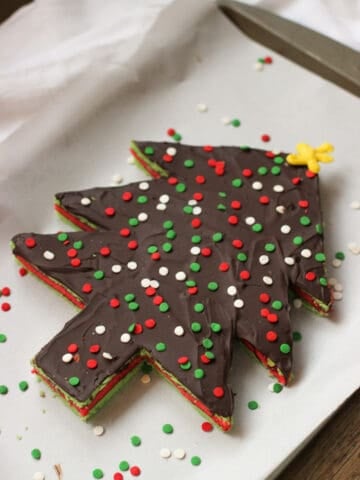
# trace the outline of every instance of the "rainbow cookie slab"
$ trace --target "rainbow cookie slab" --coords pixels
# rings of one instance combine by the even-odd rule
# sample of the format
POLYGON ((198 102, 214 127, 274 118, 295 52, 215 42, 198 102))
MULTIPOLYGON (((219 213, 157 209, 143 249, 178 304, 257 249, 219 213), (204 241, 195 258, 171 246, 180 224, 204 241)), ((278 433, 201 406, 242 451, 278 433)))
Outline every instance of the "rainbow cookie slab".
POLYGON ((30 271, 82 309, 33 359, 34 370, 83 418, 91 416, 118 390, 127 382, 146 359, 193 405, 225 431, 232 427, 233 395, 228 379, 233 349, 240 339, 279 382, 286 385, 292 374, 292 335, 289 314, 289 291, 294 291, 308 307, 322 315, 329 313, 333 301, 326 280, 318 175, 302 165, 291 166, 286 160, 286 155, 242 147, 193 146, 152 142, 132 142, 131 151, 137 161, 154 179, 122 186, 56 194, 55 209, 84 231, 42 235, 32 233, 20 234, 13 238, 13 253, 30 271))

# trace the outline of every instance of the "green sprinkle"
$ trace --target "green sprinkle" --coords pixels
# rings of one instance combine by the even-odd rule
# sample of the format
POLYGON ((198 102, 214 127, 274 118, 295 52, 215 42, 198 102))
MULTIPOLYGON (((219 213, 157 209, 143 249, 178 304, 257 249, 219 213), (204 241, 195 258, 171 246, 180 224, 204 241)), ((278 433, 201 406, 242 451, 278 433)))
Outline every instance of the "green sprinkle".
POLYGON ((205 355, 209 360, 214 360, 215 358, 215 354, 213 352, 207 351, 206 350, 205 355))
POLYGON ((217 243, 223 240, 223 234, 221 232, 217 232, 213 234, 212 238, 215 243, 217 243))
POLYGON ((251 151, 251 148, 247 145, 243 145, 239 147, 242 151, 251 151))
POLYGON ((266 61, 262 58, 258 58, 257 61, 259 63, 260 63, 264 64, 265 62, 266 61))
POLYGON ((35 459, 38 460, 40 460, 41 456, 41 452, 38 448, 34 448, 31 452, 31 456, 35 459))
POLYGON ((337 251, 335 254, 335 258, 339 260, 343 260, 345 259, 345 255, 344 252, 340 251, 337 251))
POLYGON ((219 287, 218 283, 214 281, 212 281, 208 283, 208 290, 211 291, 217 291, 219 287))
POLYGON ((275 156, 273 160, 275 164, 280 165, 282 165, 283 164, 285 160, 280 156, 275 156))
POLYGON ((142 372, 146 374, 149 374, 153 369, 152 365, 147 362, 144 362, 141 367, 142 372))
POLYGON ((215 333, 217 333, 221 332, 222 328, 220 324, 215 322, 212 322, 210 326, 212 331, 215 333))
POLYGON ((129 218, 128 223, 129 225, 134 227, 137 226, 138 226, 139 222, 137 218, 133 217, 131 218, 129 218))
POLYGON ((159 308, 160 312, 165 313, 170 310, 169 304, 166 302, 162 302, 159 306, 159 308))
POLYGON ((57 235, 57 239, 62 242, 66 241, 68 238, 68 234, 64 232, 62 232, 57 235))
POLYGON ((231 122, 232 126, 237 127, 239 127, 241 124, 240 120, 236 118, 234 118, 231 122))
POLYGON ((145 195, 140 195, 137 199, 137 203, 140 204, 144 204, 148 202, 148 197, 145 195))
POLYGON ((247 254, 243 252, 241 252, 237 254, 237 259, 242 262, 246 262, 248 258, 247 254))
POLYGON ((135 329, 136 324, 135 323, 131 323, 128 328, 128 333, 133 333, 135 329))
POLYGON ((269 243, 265 244, 265 251, 271 253, 275 251, 276 249, 276 245, 272 243, 269 243))
POLYGON ((74 376, 75 377, 70 377, 68 381, 71 386, 78 386, 80 383, 80 379, 78 377, 74 376))
POLYGON ((130 438, 131 442, 132 445, 137 447, 141 445, 141 438, 139 436, 135 435, 130 438))
POLYGON ((92 473, 93 477, 93 478, 98 479, 102 479, 104 476, 104 474, 102 470, 98 468, 97 468, 95 469, 94 469, 92 473))
POLYGON ((165 220, 163 224, 163 228, 167 230, 172 229, 174 225, 173 221, 169 220, 165 220))
POLYGON ((274 166, 271 168, 271 172, 273 175, 277 175, 276 176, 281 174, 281 168, 278 166, 274 166))
POLYGON ((128 305, 129 310, 133 311, 137 311, 139 308, 140 307, 138 303, 136 302, 130 302, 128 305))
POLYGON ((162 431, 167 434, 172 434, 174 430, 173 426, 170 424, 164 424, 162 427, 162 431))
POLYGON ((124 460, 119 463, 119 467, 120 471, 124 472, 129 470, 130 466, 128 462, 125 460, 124 460))
POLYGON ((186 185, 183 183, 178 183, 175 188, 177 192, 182 193, 186 191, 187 189, 186 185))
POLYGON ((328 282, 326 278, 324 277, 320 277, 319 281, 320 285, 324 286, 324 287, 328 286, 328 282))
POLYGON ((129 293, 124 296, 125 301, 128 303, 132 302, 136 297, 134 293, 129 293))
POLYGON ((20 390, 24 392, 27 390, 28 390, 29 386, 28 382, 26 381, 20 381, 18 385, 20 390))
POLYGON ((169 240, 173 240, 175 239, 177 235, 175 231, 173 230, 169 230, 166 232, 166 236, 169 240))
POLYGON ((258 233, 262 232, 263 228, 263 226, 259 223, 254 223, 256 224, 252 225, 252 230, 257 233, 258 233))
POLYGON ((179 142, 183 139, 182 138, 181 134, 180 134, 176 132, 172 137, 175 141, 179 142))
POLYGON ((324 262, 326 261, 326 257, 324 253, 323 253, 320 252, 315 254, 315 260, 319 262, 324 262))
POLYGON ((322 224, 317 224, 315 227, 316 233, 320 235, 324 234, 323 233, 323 228, 322 224))
POLYGON ((73 247, 77 250, 79 250, 83 248, 83 242, 81 240, 77 240, 79 241, 75 241, 73 244, 73 247))
POLYGON ((283 386, 281 384, 277 383, 276 382, 273 386, 273 392, 278 393, 279 393, 283 390, 283 386))
POLYGON ((205 310, 205 306, 201 303, 196 303, 194 306, 194 311, 197 313, 201 313, 205 310))
POLYGON ((9 391, 7 386, 5 385, 0 385, 0 395, 6 395, 8 392, 9 391))
POLYGON ((155 345, 155 349, 159 352, 161 352, 166 351, 166 347, 167 348, 165 343, 164 342, 160 342, 155 345))
POLYGON ((232 180, 232 186, 236 188, 238 188, 242 186, 243 182, 240 178, 236 178, 232 180))
POLYGON ((296 331, 294 331, 292 335, 293 340, 296 341, 301 341, 302 337, 302 334, 300 332, 296 331))
POLYGON ((154 148, 151 146, 146 146, 144 150, 145 155, 153 155, 154 153, 154 148))
POLYGON ((213 346, 213 341, 209 338, 204 338, 202 342, 203 347, 207 349, 211 349, 213 346))
POLYGON ((251 410, 255 410, 259 408, 259 405, 257 401, 253 400, 248 402, 248 408, 251 410))
POLYGON ((183 208, 183 212, 186 214, 192 214, 193 210, 193 207, 189 205, 185 205, 183 208))
POLYGON ((200 379, 204 377, 205 374, 203 369, 199 368, 194 370, 194 376, 196 379, 200 379))
POLYGON ((311 221, 309 217, 307 216, 301 216, 299 222, 300 220, 300 224, 304 226, 309 226, 311 223, 311 221))
POLYGON ((198 456, 195 456, 191 457, 191 464, 194 466, 199 466, 201 463, 201 458, 198 456))
POLYGON ((1 333, 0 334, 0 343, 5 343, 7 340, 7 336, 5 334, 1 333))
POLYGON ((268 168, 264 166, 260 166, 262 167, 259 167, 257 171, 259 175, 262 175, 263 176, 267 174, 268 172, 268 168))
POLYGON ((272 302, 272 307, 273 309, 278 311, 282 309, 283 308, 283 304, 280 300, 276 300, 272 302))
POLYGON ((186 371, 191 369, 192 367, 192 365, 190 361, 187 362, 182 364, 180 364, 180 367, 181 369, 186 371))
POLYGON ((96 280, 101 280, 105 277, 105 273, 101 270, 96 270, 98 271, 95 271, 93 275, 96 280))
POLYGON ((218 196, 222 198, 226 198, 227 197, 227 193, 225 192, 221 192, 223 191, 219 192, 218 191, 218 196))
POLYGON ((165 242, 162 246, 162 248, 165 253, 169 253, 171 252, 173 248, 172 243, 169 242, 165 242))
POLYGON ((158 247, 154 245, 152 245, 147 248, 147 252, 150 254, 156 253, 158 251, 158 247))
POLYGON ((191 238, 191 240, 193 244, 197 244, 201 243, 202 239, 203 238, 199 235, 193 235, 191 238))
POLYGON ((188 159, 184 161, 184 165, 186 168, 190 168, 194 167, 195 163, 194 160, 190 159, 188 159))
POLYGON ((186 282, 185 283, 187 287, 193 287, 197 285, 196 281, 192 280, 186 280, 186 282))
POLYGON ((226 206, 223 204, 221 203, 217 205, 217 210, 222 211, 226 211, 226 206))
POLYGON ((198 333, 201 332, 202 328, 201 324, 198 322, 192 322, 191 325, 191 329, 194 333, 198 333))
POLYGON ((192 262, 190 265, 190 270, 193 272, 199 272, 201 270, 201 266, 200 264, 196 262, 192 262))
POLYGON ((285 354, 286 354, 290 353, 291 349, 290 345, 286 343, 284 343, 280 345, 280 351, 285 354))
POLYGON ((298 246, 302 245, 304 241, 303 237, 301 236, 295 236, 293 239, 293 243, 298 246))

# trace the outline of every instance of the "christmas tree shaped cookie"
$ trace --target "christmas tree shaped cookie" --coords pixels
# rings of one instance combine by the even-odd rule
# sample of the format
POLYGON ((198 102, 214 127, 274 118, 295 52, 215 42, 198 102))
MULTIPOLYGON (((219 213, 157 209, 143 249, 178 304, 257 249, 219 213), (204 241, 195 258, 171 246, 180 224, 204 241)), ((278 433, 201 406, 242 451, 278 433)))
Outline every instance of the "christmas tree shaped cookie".
POLYGON ((84 418, 88 418, 128 381, 144 360, 148 361, 189 401, 224 430, 231 428, 234 395, 227 379, 233 350, 241 340, 281 384, 286 384, 291 376, 292 362, 292 334, 289 316, 289 292, 294 292, 314 311, 326 315, 331 307, 331 295, 326 279, 318 176, 305 165, 289 165, 285 155, 242 147, 191 146, 156 142, 133 142, 131 148, 134 158, 154 179, 119 187, 95 188, 83 191, 56 194, 56 210, 84 231, 42 235, 31 233, 17 235, 13 240, 13 253, 31 271, 82 309, 33 359, 34 370, 84 418))

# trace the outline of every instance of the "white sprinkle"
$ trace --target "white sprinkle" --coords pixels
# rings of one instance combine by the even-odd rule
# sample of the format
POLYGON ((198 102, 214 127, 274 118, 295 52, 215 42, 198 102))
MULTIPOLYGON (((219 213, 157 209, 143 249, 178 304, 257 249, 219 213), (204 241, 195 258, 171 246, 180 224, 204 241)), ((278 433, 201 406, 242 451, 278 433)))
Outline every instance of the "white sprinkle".
POLYGON ((197 111, 201 113, 207 112, 208 108, 206 104, 202 103, 198 104, 197 105, 197 111))
POLYGON ((103 335, 105 333, 106 329, 107 328, 103 325, 99 325, 95 327, 95 330, 96 334, 101 335, 103 335))
POLYGON ((334 286, 335 291, 342 292, 343 290, 343 285, 340 283, 336 283, 334 286))
POLYGON ((92 203, 91 199, 87 197, 83 197, 81 200, 81 205, 86 206, 90 205, 92 203))
POLYGON ((264 185, 260 182, 258 181, 254 181, 256 182, 253 182, 252 187, 253 189, 259 191, 257 190, 262 190, 263 186, 264 185))
POLYGON ((127 266, 129 270, 136 270, 137 268, 137 263, 135 261, 132 261, 128 262, 127 266))
POLYGON ((155 280, 151 280, 150 283, 150 287, 154 288, 155 289, 159 288, 160 285, 158 281, 154 279, 155 280))
POLYGON ((336 278, 332 277, 328 278, 328 285, 331 286, 335 286, 337 282, 336 278))
POLYGON ((185 332, 184 333, 184 328, 182 326, 178 325, 179 326, 176 326, 174 330, 174 334, 177 336, 183 336, 185 332))
POLYGON ((350 204, 350 208, 355 209, 360 209, 360 201, 352 201, 350 204))
POLYGON ((73 359, 73 355, 71 353, 67 353, 62 356, 62 361, 65 363, 70 363, 73 359))
POLYGON ((142 375, 141 379, 140 379, 143 384, 147 384, 151 382, 151 378, 150 375, 146 374, 142 375))
POLYGON ((245 221, 246 224, 251 226, 252 225, 256 222, 255 218, 250 216, 251 217, 247 217, 246 216, 245 221))
POLYGON ((278 185, 274 185, 273 190, 275 192, 280 193, 284 191, 284 187, 282 185, 276 184, 278 185))
POLYGON ((47 250, 43 252, 43 256, 45 259, 50 261, 54 259, 55 258, 55 254, 51 251, 49 250, 47 250))
POLYGON ((295 264, 295 259, 291 257, 286 257, 285 256, 284 261, 287 265, 292 266, 295 264))
POLYGON ((170 199, 169 195, 165 194, 164 194, 159 197, 159 199, 160 203, 165 204, 167 204, 168 203, 170 199))
POLYGON ((356 255, 358 255, 360 252, 360 246, 358 245, 354 242, 350 242, 348 245, 350 252, 356 255))
POLYGON ((189 204, 187 205, 194 206, 198 204, 198 201, 195 199, 190 199, 187 203, 189 204))
POLYGON ((259 71, 263 71, 264 67, 263 63, 259 62, 255 62, 253 66, 254 70, 259 71))
POLYGON ((267 285, 272 285, 273 283, 273 279, 269 276, 264 276, 263 278, 263 282, 267 285))
POLYGON ((301 299, 300 298, 296 298, 293 300, 293 304, 294 308, 299 309, 301 308, 303 303, 301 299))
POLYGON ((334 300, 339 301, 337 300, 342 300, 343 296, 343 293, 338 291, 334 291, 336 292, 333 292, 333 296, 334 300))
POLYGON ((140 190, 145 191, 149 190, 150 186, 148 182, 140 182, 138 187, 139 187, 140 190))
POLYGON ((280 229, 281 233, 285 234, 289 234, 291 231, 291 227, 289 225, 285 224, 286 225, 282 225, 280 229))
POLYGON ((281 151, 282 150, 277 149, 273 149, 272 152, 274 155, 280 155, 281 151))
POLYGON ((166 204, 162 203, 160 203, 156 205, 156 209, 159 211, 165 211, 167 207, 166 204))
POLYGON ((131 165, 133 165, 135 162, 135 158, 133 156, 129 156, 127 159, 127 163, 131 165))
POLYGON ((176 280, 180 281, 184 281, 187 277, 185 272, 181 271, 178 271, 175 275, 176 280))
POLYGON ((166 151, 167 154, 171 156, 175 156, 175 155, 177 152, 176 148, 174 147, 168 147, 166 151))
POLYGON ((221 120, 221 122, 225 125, 229 125, 231 123, 231 119, 228 117, 223 117, 221 120))
POLYGON ((232 285, 227 288, 227 294, 230 296, 235 296, 237 294, 237 290, 236 286, 232 285))
POLYGON ((162 276, 167 276, 169 272, 169 269, 167 267, 163 266, 159 268, 159 274, 162 276))
POLYGON ((199 206, 195 206, 193 209, 192 213, 194 214, 192 215, 200 215, 202 212, 202 208, 199 206))
POLYGON ((123 333, 120 338, 120 341, 123 343, 129 343, 131 339, 131 337, 129 333, 123 333))
POLYGON ((286 209, 285 210, 285 206, 281 205, 278 205, 275 209, 277 213, 282 214, 284 214, 286 209))
POLYGON ((152 281, 148 278, 142 278, 140 283, 143 288, 148 288, 150 286, 151 282, 152 281))
POLYGON ((201 251, 200 247, 196 246, 194 246, 190 249, 190 253, 193 255, 199 255, 201 251))
POLYGON ((184 449, 178 448, 176 449, 175 449, 173 453, 174 457, 180 460, 184 459, 186 455, 186 453, 184 449))
POLYGON ((301 250, 301 256, 305 258, 310 258, 312 255, 312 253, 310 249, 305 249, 301 250))
POLYGON ((140 212, 137 217, 140 222, 144 222, 148 220, 148 214, 145 212, 140 212))
POLYGON ((261 265, 265 265, 269 263, 270 259, 269 260, 269 256, 265 255, 261 255, 259 258, 259 262, 261 265))
POLYGON ((45 480, 45 474, 42 472, 35 472, 33 476, 33 480, 45 480))
POLYGON ((105 428, 103 426, 99 425, 98 425, 93 428, 93 432, 95 436, 102 436, 105 432, 105 428))
POLYGON ((236 299, 233 303, 234 307, 237 308, 243 308, 244 304, 244 301, 241 299, 236 299))
POLYGON ((122 269, 122 266, 119 264, 114 264, 111 269, 112 269, 112 272, 115 273, 120 273, 122 269))
POLYGON ((332 266, 336 268, 340 267, 342 265, 342 261, 339 259, 336 258, 332 260, 332 266))
POLYGON ((160 456, 165 459, 169 458, 171 457, 171 453, 170 449, 166 448, 161 448, 160 452, 160 456))
POLYGON ((113 356, 108 352, 103 352, 102 354, 103 358, 105 358, 107 360, 112 360, 113 358, 113 356))
POLYGON ((123 182, 123 178, 120 174, 116 174, 112 176, 112 182, 115 184, 121 184, 123 182))

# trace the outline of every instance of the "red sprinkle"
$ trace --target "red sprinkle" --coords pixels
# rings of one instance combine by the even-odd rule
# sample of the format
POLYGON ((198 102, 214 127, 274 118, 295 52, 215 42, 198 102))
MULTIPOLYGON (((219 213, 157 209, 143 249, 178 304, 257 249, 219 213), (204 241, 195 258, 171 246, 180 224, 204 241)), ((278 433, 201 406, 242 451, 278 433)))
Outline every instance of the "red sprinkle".
POLYGON ((174 128, 168 128, 167 131, 167 135, 171 136, 171 137, 175 135, 176 131, 174 128))
POLYGON ((87 368, 92 369, 93 369, 97 368, 98 364, 96 360, 94 359, 90 359, 86 361, 87 368))
POLYGON ((87 293, 91 293, 93 289, 91 284, 89 283, 85 283, 82 287, 82 292, 87 293))
POLYGON ((261 303, 269 303, 271 298, 269 294, 265 293, 262 293, 259 295, 259 299, 261 303))
POLYGON ((155 261, 161 260, 160 259, 161 257, 159 252, 155 252, 151 254, 151 259, 155 261))
POLYGON ((22 277, 27 275, 28 271, 27 272, 26 268, 22 267, 19 270, 19 275, 22 276, 22 277))
POLYGON ((205 247, 201 249, 201 252, 202 256, 207 257, 211 256, 212 255, 212 251, 211 248, 207 247, 205 247))
POLYGON ((317 175, 317 174, 309 170, 307 170, 306 173, 306 177, 311 179, 316 177, 317 175))
POLYGON ((243 169, 242 174, 245 176, 243 177, 249 178, 253 175, 253 171, 250 169, 243 169))
POLYGON ((228 263, 226 262, 221 262, 219 266, 219 270, 223 272, 227 272, 228 271, 230 267, 228 263))
POLYGON ((8 287, 3 287, 1 291, 2 295, 5 296, 10 296, 11 292, 10 288, 8 287))
POLYGON ((259 202, 264 205, 266 205, 270 203, 270 198, 267 196, 260 196, 259 198, 259 202))
POLYGON ((201 201, 203 198, 203 193, 199 192, 195 192, 193 195, 193 199, 198 200, 196 201, 201 201))
POLYGON ((268 331, 266 334, 266 338, 269 342, 273 342, 277 340, 278 336, 276 332, 272 331, 268 331))
POLYGON ((150 318, 145 320, 144 324, 146 328, 151 329, 155 327, 156 326, 156 322, 155 319, 150 318))
POLYGON ((191 224, 193 228, 198 228, 200 227, 202 223, 200 219, 198 218, 194 218, 193 220, 192 218, 191 224))
POLYGON ((116 298, 112 298, 109 303, 110 307, 114 308, 118 308, 120 305, 120 301, 116 298))
POLYGON ((203 150, 206 152, 212 152, 214 148, 213 146, 209 145, 205 145, 204 147, 203 145, 203 150))
POLYGON ((244 270, 242 271, 241 271, 239 275, 242 280, 246 280, 245 281, 250 279, 250 275, 251 276, 249 271, 245 270, 244 270))
POLYGON ((298 200, 298 204, 301 208, 305 208, 305 209, 309 207, 309 202, 306 200, 300 200, 299 202, 298 200))
POLYGON ((260 311, 261 316, 265 318, 267 318, 270 313, 270 311, 266 308, 262 308, 260 311))
POLYGON ((305 279, 309 281, 314 281, 316 279, 316 275, 315 273, 310 271, 305 274, 305 279))
POLYGON ((128 242, 128 247, 130 250, 134 250, 138 248, 138 242, 136 240, 132 240, 128 242))
POLYGON ((301 178, 299 177, 295 177, 292 179, 292 183, 295 185, 297 185, 301 183, 301 178))
POLYGON ((271 323, 277 323, 278 321, 278 315, 274 313, 269 313, 267 317, 267 320, 271 323))
POLYGON ((122 228, 119 233, 122 237, 126 237, 130 236, 131 232, 129 228, 122 228))
POLYGON ((111 207, 107 207, 105 210, 105 212, 106 216, 107 216, 111 217, 115 215, 115 208, 111 207))
POLYGON ((243 246, 243 242, 239 239, 234 239, 232 242, 232 246, 236 248, 241 249, 243 246))
POLYGON ((189 357, 185 356, 181 356, 183 357, 179 357, 177 361, 179 365, 183 365, 187 363, 189 361, 189 357))
POLYGON ((29 237, 25 239, 25 244, 28 248, 32 248, 36 246, 36 241, 33 237, 29 237))
POLYGON ((113 476, 113 480, 123 480, 124 477, 123 477, 122 473, 118 472, 115 472, 113 476))
POLYGON ((97 344, 94 344, 89 347, 89 349, 90 353, 94 353, 94 354, 99 352, 101 347, 97 344))
POLYGON ((236 215, 232 215, 228 217, 228 223, 231 225, 237 225, 239 221, 238 217, 236 215))
POLYGON ((169 177, 168 180, 167 180, 170 185, 175 185, 180 181, 175 177, 169 177))
POLYGON ((122 199, 127 202, 131 200, 132 200, 133 196, 131 192, 129 191, 124 191, 122 195, 122 199))
POLYGON ((148 296, 154 296, 156 293, 156 289, 153 287, 150 286, 145 289, 145 294, 148 296))
POLYGON ((111 252, 110 248, 105 246, 100 249, 100 254, 105 257, 109 256, 111 252))
POLYGON ((200 184, 204 184, 206 182, 206 178, 202 175, 197 175, 195 178, 196 183, 200 184))
POLYGON ((173 161, 173 156, 172 156, 168 154, 164 154, 163 156, 163 160, 168 163, 169 163, 173 161))
POLYGON ((201 426, 201 427, 204 432, 211 432, 213 429, 213 425, 211 423, 207 422, 203 422, 201 426))
POLYGON ((136 322, 133 333, 136 334, 141 334, 143 332, 143 328, 141 324, 137 323, 136 322))
POLYGON ((264 58, 264 62, 267 64, 272 64, 273 62, 273 60, 271 56, 267 56, 264 58))
POLYGON ((221 398, 223 397, 225 393, 223 387, 219 386, 213 389, 213 395, 217 398, 221 398))
POLYGON ((78 251, 74 248, 71 248, 67 250, 67 256, 70 258, 74 258, 78 255, 78 251))
POLYGON ((78 258, 75 258, 71 259, 70 263, 73 267, 77 267, 81 265, 81 260, 78 258))
POLYGON ((231 207, 236 210, 240 209, 241 207, 241 202, 237 200, 233 200, 231 203, 231 207))
POLYGON ((270 135, 266 134, 264 134, 261 136, 261 140, 264 142, 269 142, 271 139, 270 135))
POLYGON ((10 310, 11 309, 11 305, 7 302, 5 302, 1 304, 1 307, 2 311, 6 312, 10 310))
POLYGON ((139 476, 141 473, 141 469, 137 466, 132 466, 130 469, 130 471, 131 475, 135 476, 139 476))
POLYGON ((77 352, 78 350, 78 345, 74 343, 68 345, 67 350, 68 352, 73 354, 77 352))

